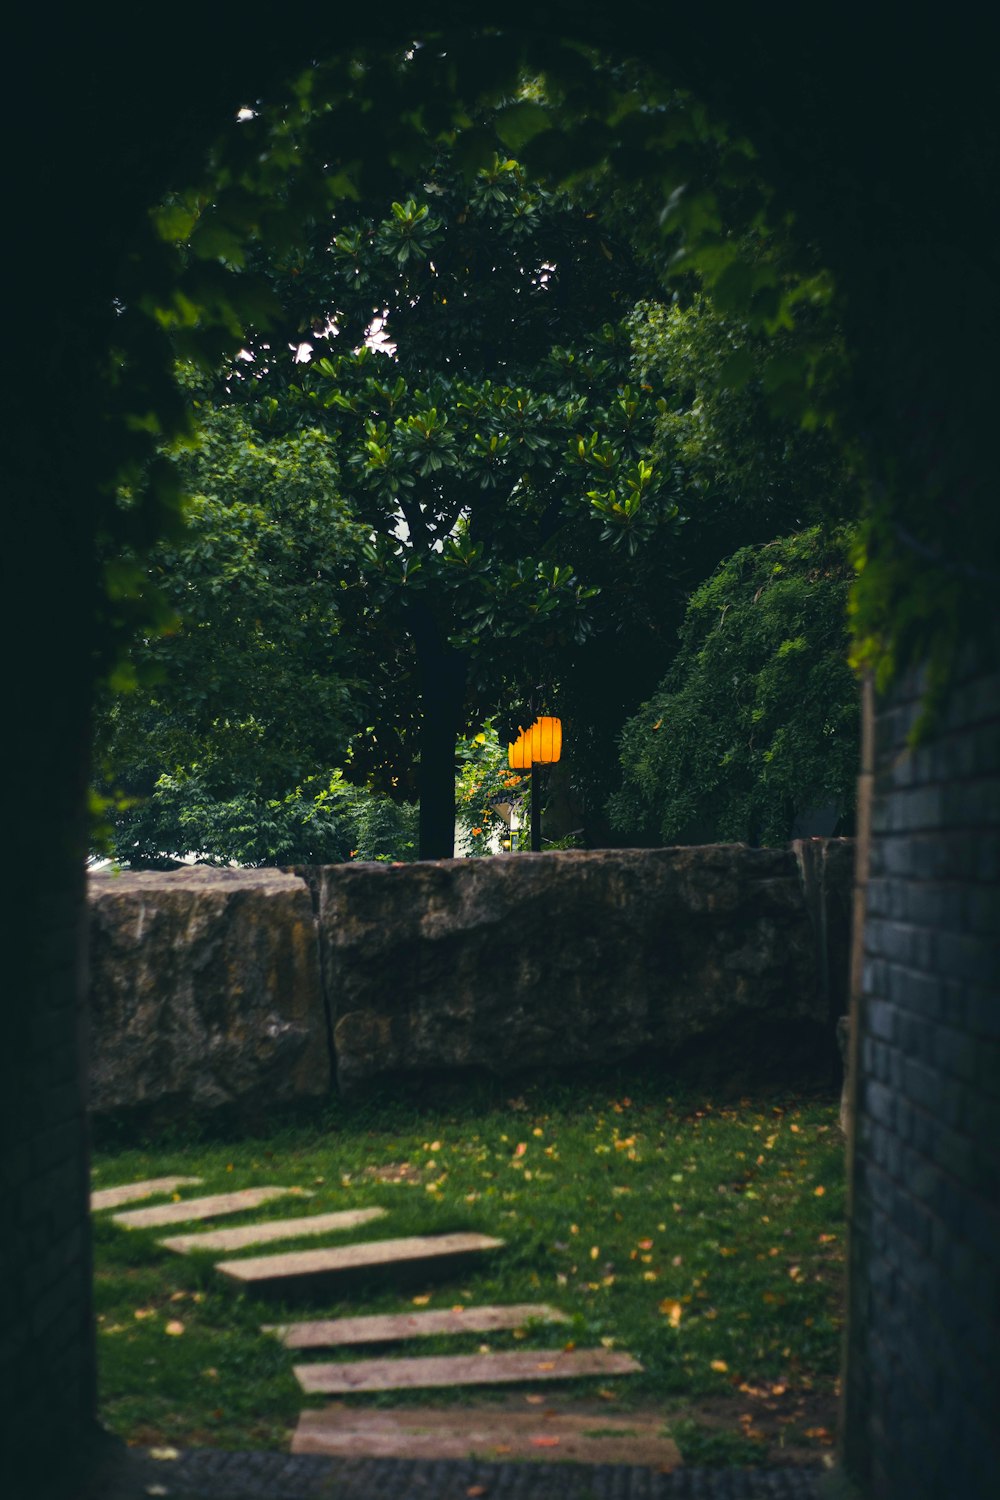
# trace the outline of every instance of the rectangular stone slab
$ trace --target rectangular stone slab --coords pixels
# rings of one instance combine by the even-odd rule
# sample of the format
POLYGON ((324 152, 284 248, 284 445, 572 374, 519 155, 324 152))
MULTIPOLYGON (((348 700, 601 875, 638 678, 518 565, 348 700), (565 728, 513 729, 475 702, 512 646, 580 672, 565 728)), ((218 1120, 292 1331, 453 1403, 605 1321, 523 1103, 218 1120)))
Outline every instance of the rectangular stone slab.
POLYGON ((308 1321, 285 1325, 265 1325, 262 1331, 276 1333, 286 1348, 321 1348, 396 1341, 419 1337, 468 1332, 483 1332, 520 1327, 530 1321, 549 1322, 568 1322, 567 1316, 559 1310, 545 1304, 517 1304, 504 1306, 466 1307, 408 1313, 308 1321))
POLYGON ((477 1458, 493 1462, 499 1459, 642 1465, 668 1471, 680 1466, 681 1454, 672 1439, 662 1435, 663 1418, 655 1414, 608 1415, 604 1413, 495 1410, 408 1408, 364 1410, 337 1405, 302 1413, 292 1440, 291 1453, 354 1458, 453 1459, 477 1458))
POLYGON ((266 1186, 182 1201, 114 1214, 114 1222, 126 1228, 139 1228, 156 1227, 202 1219, 212 1218, 249 1210, 273 1199, 297 1191, 303 1196, 302 1191, 286 1187, 266 1186))
POLYGON ((200 1250, 230 1250, 258 1244, 355 1228, 385 1216, 387 1211, 381 1206, 340 1211, 285 1220, 278 1220, 167 1238, 157 1241, 160 1245, 179 1253, 188 1253, 200 1250))
POLYGON ((99 1211, 112 1208, 161 1193, 171 1193, 179 1186, 198 1185, 204 1180, 199 1177, 185 1176, 170 1176, 161 1178, 137 1182, 99 1190, 92 1193, 90 1202, 92 1211, 99 1211))
POLYGON ((404 1267, 408 1269, 442 1264, 468 1255, 502 1247, 504 1240, 476 1233, 454 1233, 435 1236, 417 1236, 356 1244, 342 1247, 289 1252, 284 1254, 218 1262, 215 1269, 243 1283, 286 1285, 297 1278, 354 1273, 404 1267))
POLYGON ((519 1350, 470 1355, 375 1359, 336 1363, 318 1363, 293 1367, 302 1389, 309 1393, 345 1394, 353 1392, 519 1382, 524 1383, 570 1379, 593 1375, 614 1376, 638 1372, 643 1367, 629 1354, 601 1348, 585 1350, 519 1350))

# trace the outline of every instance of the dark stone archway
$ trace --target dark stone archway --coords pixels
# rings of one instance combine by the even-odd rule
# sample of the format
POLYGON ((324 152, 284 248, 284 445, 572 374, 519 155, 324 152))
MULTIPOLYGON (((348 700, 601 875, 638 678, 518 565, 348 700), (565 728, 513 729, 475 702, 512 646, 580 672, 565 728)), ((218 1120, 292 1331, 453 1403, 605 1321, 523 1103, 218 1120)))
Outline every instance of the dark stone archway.
MULTIPOLYGON (((138 219, 166 186, 197 174, 205 143, 236 107, 313 57, 335 52, 368 27, 360 12, 310 8, 304 21, 245 8, 224 16, 182 3, 164 13, 156 45, 124 14, 37 15, 11 51, 6 372, 4 470, 9 537, 4 588, 8 769, 5 864, 10 876, 0 1075, 4 1181, 0 1308, 0 1472, 11 1495, 70 1496, 85 1476, 97 1443, 81 1058, 82 934, 82 818, 97 620, 94 533, 110 462, 92 372, 114 331, 110 308, 121 251, 138 219)), ((999 928, 996 682, 989 663, 973 672, 926 773, 903 770, 899 732, 909 710, 905 691, 880 709, 873 874, 877 872, 859 1038, 859 1185, 856 1197, 845 1454, 868 1495, 987 1494, 991 1406, 997 1406, 997 1305, 982 1267, 996 1237, 996 1183, 980 1148, 997 1130, 995 934, 999 928), (943 1295, 943 1276, 962 1286, 953 1304, 943 1295), (940 1478, 947 1443, 950 1484, 940 1478)), ((783 26, 746 7, 709 32, 701 10, 643 0, 626 11, 554 1, 534 10, 534 24, 649 57, 656 49, 672 73, 756 141, 766 173, 841 282, 858 359, 855 397, 876 470, 921 489, 944 451, 960 452, 969 483, 947 499, 961 520, 977 502, 977 475, 989 471, 987 383, 980 378, 999 325, 995 251, 984 210, 994 195, 997 147, 984 37, 909 29, 855 32, 847 15, 833 32, 824 12, 783 26)), ((463 5, 411 5, 405 26, 464 19, 463 5)))

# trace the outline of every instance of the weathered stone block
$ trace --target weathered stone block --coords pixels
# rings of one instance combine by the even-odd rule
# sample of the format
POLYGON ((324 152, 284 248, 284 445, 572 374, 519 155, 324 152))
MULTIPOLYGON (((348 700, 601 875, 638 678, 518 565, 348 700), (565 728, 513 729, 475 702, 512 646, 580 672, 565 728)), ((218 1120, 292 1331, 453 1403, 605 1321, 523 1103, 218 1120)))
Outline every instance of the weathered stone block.
MULTIPOLYGON (((578 851, 424 863, 396 868, 379 865, 328 866, 307 872, 314 890, 340 1089, 348 1094, 380 1075, 478 1067, 499 1074, 607 1063, 653 1052, 668 1058, 702 1043, 738 1049, 755 1029, 767 1028, 772 1041, 802 1022, 827 1032, 833 1050, 835 1016, 843 1010, 843 996, 831 1007, 831 973, 839 990, 847 955, 820 955, 799 861, 792 850, 715 846, 640 850, 578 851)), ((851 859, 839 850, 832 878, 850 889, 851 859)))
POLYGON ((295 876, 273 870, 231 870, 196 867, 171 871, 92 875, 90 879, 90 954, 91 1110, 98 1114, 148 1107, 169 1115, 231 1107, 257 1110, 295 1099, 323 1095, 330 1085, 327 1031, 311 902, 307 886, 295 876))

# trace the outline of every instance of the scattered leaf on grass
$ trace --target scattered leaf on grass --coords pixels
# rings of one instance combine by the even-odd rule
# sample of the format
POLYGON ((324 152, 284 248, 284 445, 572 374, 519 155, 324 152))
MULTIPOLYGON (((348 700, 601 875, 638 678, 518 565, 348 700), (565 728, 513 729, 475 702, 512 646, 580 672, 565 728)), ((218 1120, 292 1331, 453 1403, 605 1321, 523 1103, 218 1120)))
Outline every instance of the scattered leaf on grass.
POLYGON ((723 1373, 728 1372, 728 1365, 726 1361, 719 1359, 711 1361, 710 1367, 714 1370, 723 1373))
POLYGON ((172 1320, 165 1325, 165 1334, 172 1336, 181 1336, 184 1332, 184 1324, 179 1320, 172 1320))
POLYGON ((180 1456, 179 1450, 171 1446, 162 1446, 149 1449, 149 1457, 155 1460, 166 1461, 177 1460, 180 1456))

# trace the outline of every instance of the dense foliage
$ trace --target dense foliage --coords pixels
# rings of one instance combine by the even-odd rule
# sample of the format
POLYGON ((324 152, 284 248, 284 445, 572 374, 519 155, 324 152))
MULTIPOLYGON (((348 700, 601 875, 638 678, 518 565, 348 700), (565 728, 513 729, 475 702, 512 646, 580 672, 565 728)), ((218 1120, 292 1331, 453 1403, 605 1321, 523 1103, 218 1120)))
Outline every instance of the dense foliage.
POLYGON ((665 843, 729 841, 783 843, 795 832, 796 821, 827 808, 841 832, 851 825, 858 754, 858 691, 847 661, 846 601, 853 573, 847 555, 849 532, 827 534, 818 527, 734 554, 691 596, 676 660, 657 692, 626 725, 620 742, 624 784, 611 803, 613 821, 620 830, 645 830, 665 843))
MULTIPOLYGON (((839 362, 828 282, 771 227, 750 151, 715 128, 685 97, 613 67, 602 78, 607 94, 642 102, 621 130, 648 151, 657 121, 693 146, 701 194, 672 199, 667 218, 682 245, 686 282, 668 305, 655 300, 657 281, 630 243, 658 244, 630 189, 622 155, 614 189, 598 152, 569 197, 532 179, 504 147, 521 145, 540 169, 559 171, 558 118, 580 107, 556 86, 526 83, 460 131, 399 155, 379 173, 326 177, 326 196, 295 192, 294 174, 309 171, 310 132, 331 144, 323 107, 247 125, 246 140, 268 137, 277 159, 292 151, 296 169, 283 186, 273 181, 267 231, 245 196, 235 211, 223 172, 214 204, 176 198, 155 219, 163 239, 181 238, 195 285, 213 256, 253 286, 244 350, 215 391, 216 404, 244 403, 250 446, 266 457, 271 445, 309 438, 322 454, 317 488, 343 497, 363 553, 343 562, 336 603, 339 659, 328 680, 341 699, 348 750, 317 752, 306 735, 300 764, 271 801, 338 763, 357 782, 421 802, 425 855, 451 849, 456 739, 495 714, 504 737, 513 734, 531 688, 543 680, 556 689, 569 732, 567 773, 591 842, 609 837, 597 814, 614 782, 614 742, 623 720, 664 673, 689 592, 731 550, 845 511, 844 458, 826 430, 801 431, 803 414, 816 426, 824 412, 801 394, 839 362), (760 200, 742 234, 722 228, 723 210, 739 218, 751 183, 760 200), (713 290, 714 304, 695 291, 699 279, 713 290)), ((205 359, 205 308, 193 323, 179 304, 160 311, 179 350, 205 359)), ((419 51, 400 70, 414 82, 429 64, 419 51)), ((365 93, 360 72, 347 92, 365 93)))
POLYGON ((286 317, 280 333, 253 334, 217 388, 216 401, 243 404, 251 444, 258 453, 308 434, 321 450, 325 474, 315 490, 339 495, 364 541, 359 567, 350 563, 334 599, 369 708, 341 763, 348 776, 396 796, 419 794, 424 856, 451 852, 456 738, 477 729, 489 713, 502 714, 510 735, 534 685, 558 679, 562 661, 621 615, 617 599, 602 608, 597 590, 627 585, 630 560, 651 536, 676 531, 677 502, 648 456, 657 410, 650 391, 628 383, 630 343, 620 323, 650 278, 592 211, 533 182, 502 150, 470 177, 445 150, 393 202, 303 225, 301 237, 287 252, 262 260, 263 272, 280 293, 286 317))

